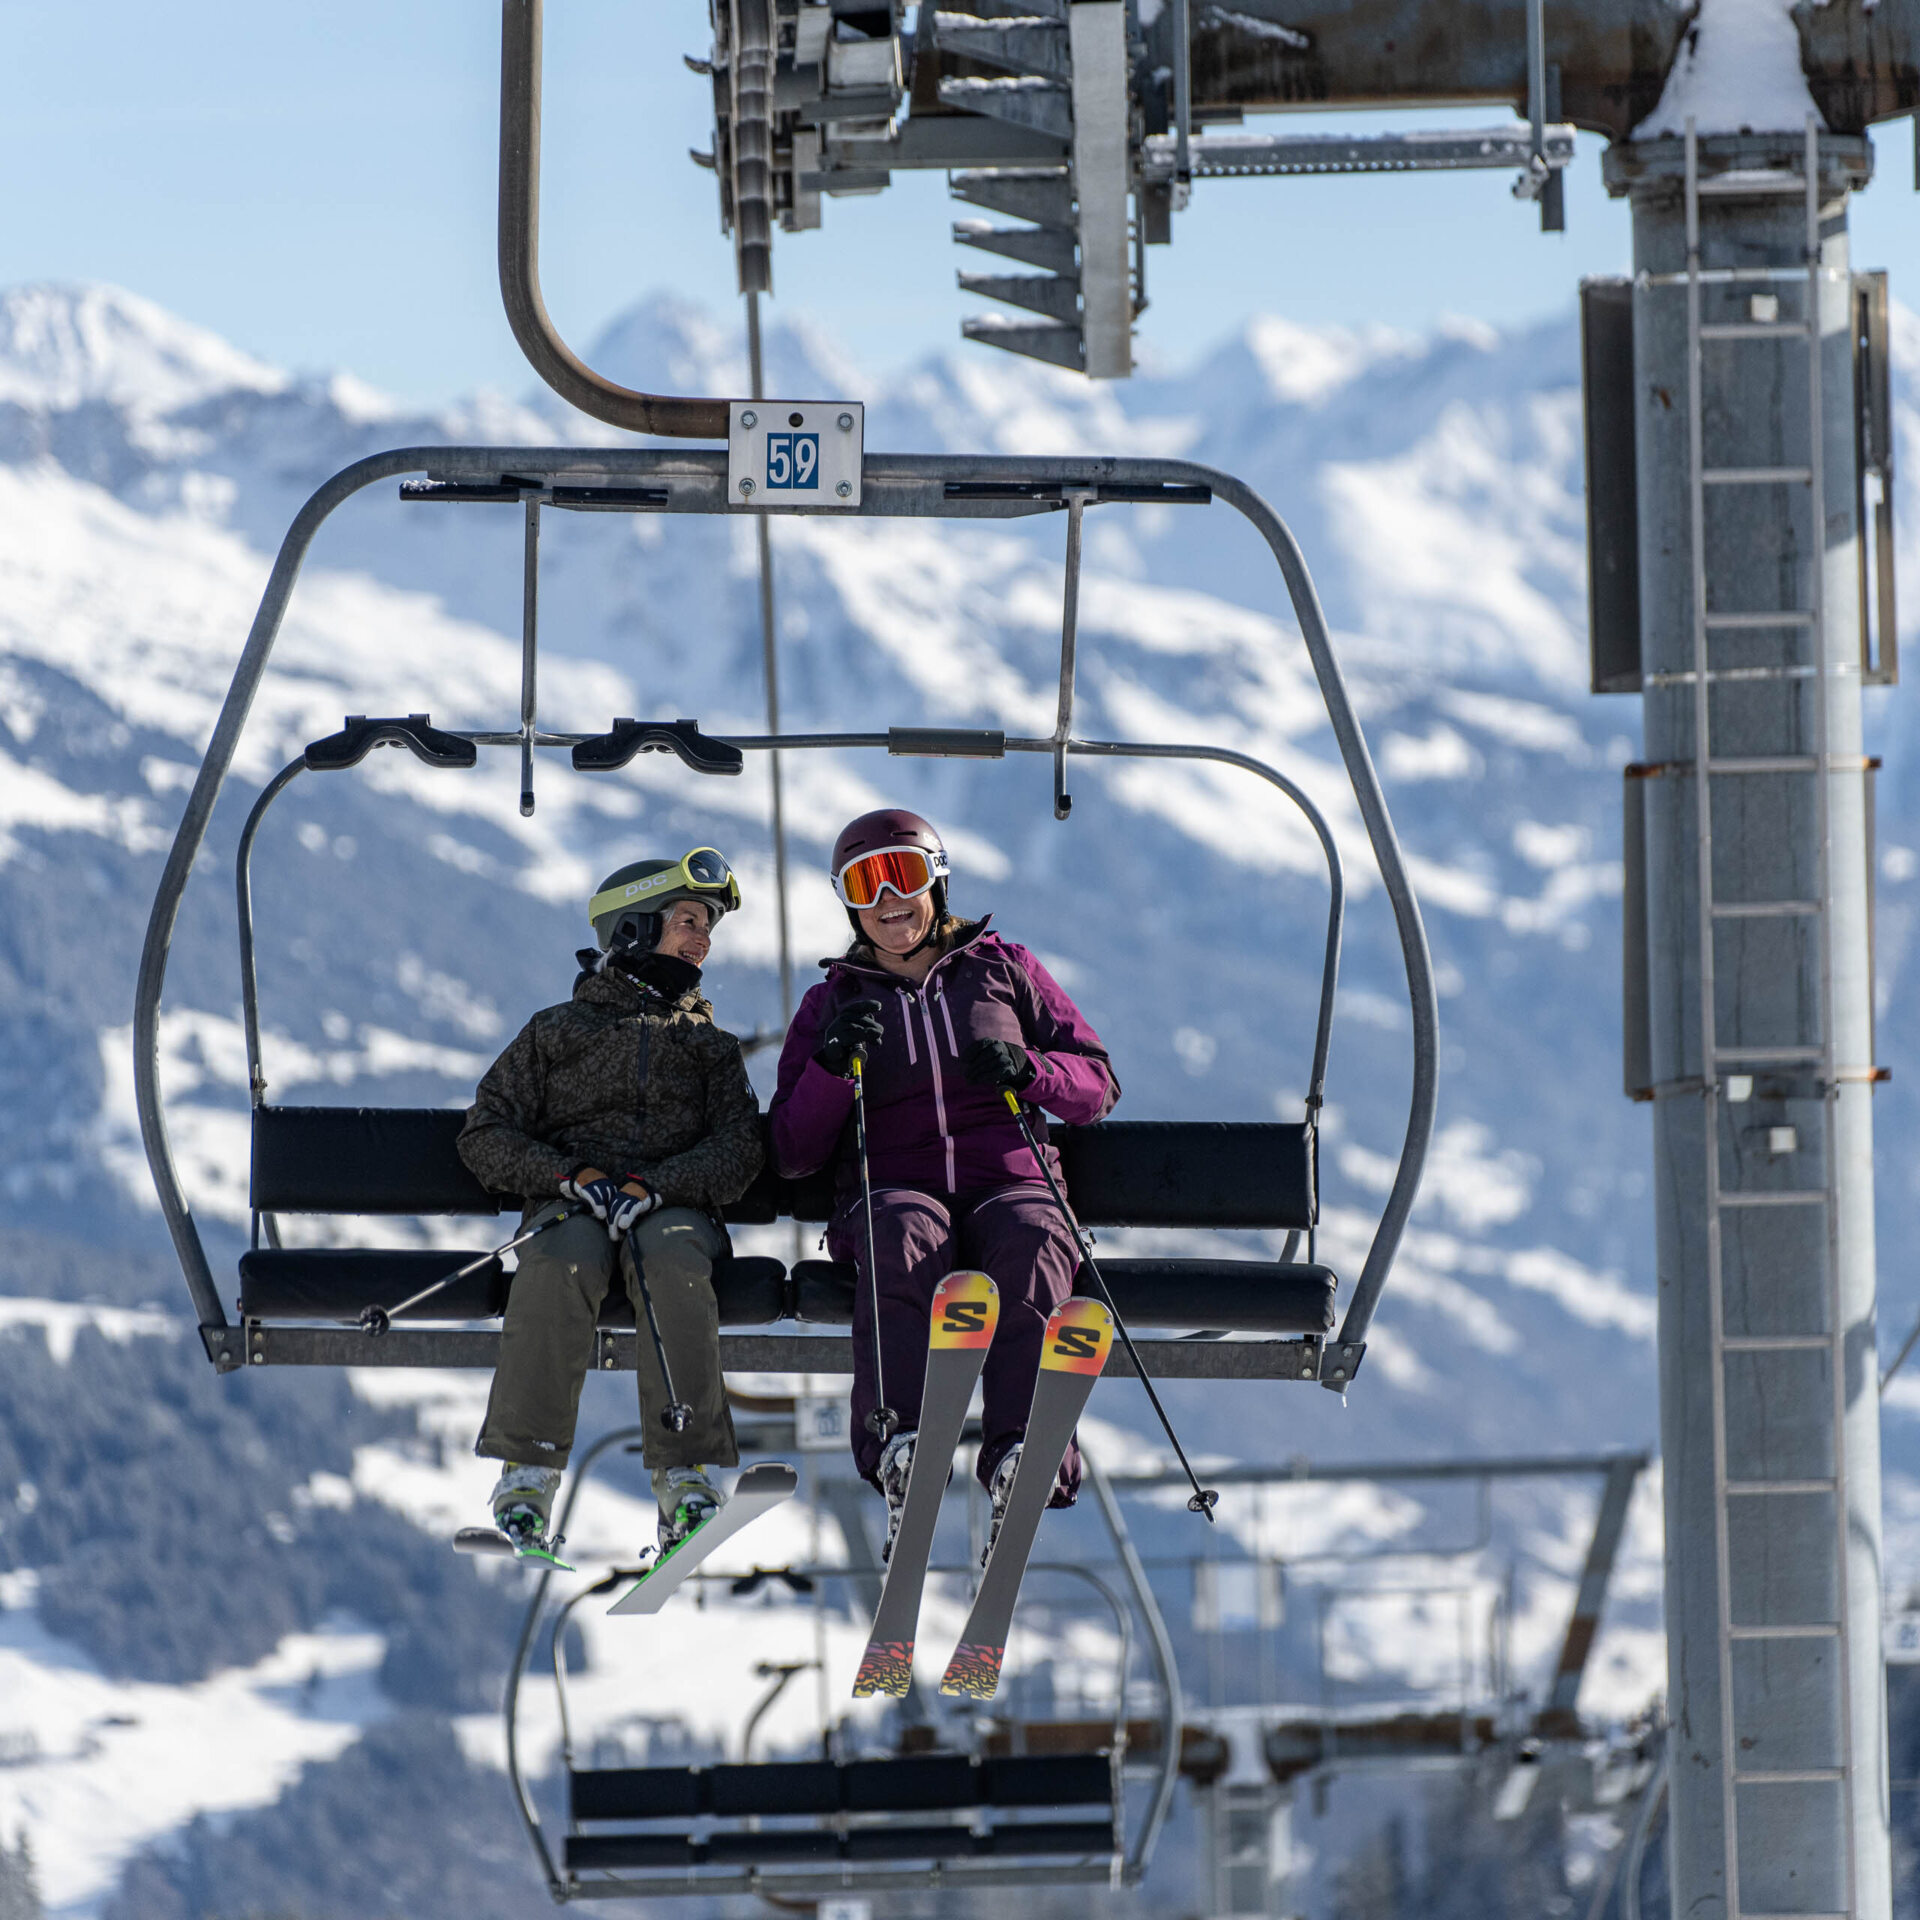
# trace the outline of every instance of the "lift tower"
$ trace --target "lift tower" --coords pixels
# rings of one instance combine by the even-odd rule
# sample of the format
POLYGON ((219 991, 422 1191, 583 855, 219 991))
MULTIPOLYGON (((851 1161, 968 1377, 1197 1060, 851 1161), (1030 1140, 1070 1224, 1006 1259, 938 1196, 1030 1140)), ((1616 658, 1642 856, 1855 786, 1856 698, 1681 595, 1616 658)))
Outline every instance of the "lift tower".
POLYGON ((1630 416, 1635 444, 1640 664, 1647 761, 1629 772, 1628 862, 1644 914, 1645 1023, 1644 1092, 1654 1100, 1669 1656, 1671 1863, 1676 1914, 1885 1916, 1890 1912, 1886 1748, 1879 1626, 1880 1464, 1875 1346, 1868 780, 1862 740, 1863 647, 1856 304, 1873 302, 1848 265, 1847 201, 1871 165, 1864 136, 1823 134, 1810 104, 1801 130, 1702 137, 1690 118, 1678 134, 1620 144, 1607 157, 1607 180, 1634 208, 1630 416))
POLYGON ((1846 206, 1872 169, 1867 127, 1920 108, 1920 0, 1233 0, 952 0, 908 14, 902 0, 711 0, 721 219, 739 235, 820 225, 824 197, 881 190, 900 168, 945 169, 956 198, 1022 224, 957 223, 956 241, 1031 269, 962 274, 961 287, 1025 313, 969 319, 969 336, 1103 377, 1126 374, 1147 262, 1201 182, 1307 173, 1513 166, 1551 228, 1575 127, 1610 138, 1605 177, 1634 209, 1634 278, 1585 290, 1595 689, 1643 694, 1646 758, 1627 781, 1627 1087, 1654 1104, 1671 1723, 1673 1913, 1688 1920, 1885 1920, 1890 1911, 1886 1751, 1879 1637, 1880 1482, 1874 1331, 1870 766, 1862 751, 1862 684, 1893 677, 1884 278, 1850 271, 1846 206), (1468 135, 1306 136, 1220 132, 1252 112, 1475 102, 1510 106, 1527 122, 1468 135), (729 75, 758 28, 772 44, 776 77, 753 129, 729 75))

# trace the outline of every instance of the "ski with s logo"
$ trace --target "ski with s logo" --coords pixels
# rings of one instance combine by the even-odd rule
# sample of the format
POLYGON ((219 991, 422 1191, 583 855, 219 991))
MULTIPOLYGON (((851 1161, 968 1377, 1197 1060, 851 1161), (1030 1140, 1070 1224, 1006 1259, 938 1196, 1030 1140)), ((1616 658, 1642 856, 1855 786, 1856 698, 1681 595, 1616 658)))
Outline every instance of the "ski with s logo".
POLYGON ((997 1326, 1000 1299, 994 1282, 982 1272, 963 1271, 946 1276, 935 1290, 931 1309, 928 1358, 919 1424, 899 1529, 893 1544, 872 1631, 852 1692, 857 1699, 879 1693, 903 1698, 909 1691, 918 1618, 938 1515, 969 1404, 997 1326))
POLYGON ((994 1540, 968 1620, 942 1681, 942 1693, 990 1700, 995 1693, 1020 1586, 1065 1453, 1115 1338, 1113 1318, 1103 1303, 1074 1297, 1055 1310, 1048 1323, 1025 1439, 999 1530, 994 1540))

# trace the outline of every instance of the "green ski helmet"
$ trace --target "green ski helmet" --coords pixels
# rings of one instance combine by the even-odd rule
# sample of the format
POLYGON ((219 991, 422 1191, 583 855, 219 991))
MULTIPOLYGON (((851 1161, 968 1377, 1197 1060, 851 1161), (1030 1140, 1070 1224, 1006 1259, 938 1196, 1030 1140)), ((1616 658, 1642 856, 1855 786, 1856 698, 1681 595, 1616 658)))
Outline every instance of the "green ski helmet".
POLYGON ((725 858, 709 846, 691 850, 679 860, 649 859, 626 864, 604 879, 589 903, 588 914, 602 952, 617 948, 646 954, 656 948, 667 909, 676 901, 692 898, 710 907, 713 923, 742 904, 738 884, 725 858))

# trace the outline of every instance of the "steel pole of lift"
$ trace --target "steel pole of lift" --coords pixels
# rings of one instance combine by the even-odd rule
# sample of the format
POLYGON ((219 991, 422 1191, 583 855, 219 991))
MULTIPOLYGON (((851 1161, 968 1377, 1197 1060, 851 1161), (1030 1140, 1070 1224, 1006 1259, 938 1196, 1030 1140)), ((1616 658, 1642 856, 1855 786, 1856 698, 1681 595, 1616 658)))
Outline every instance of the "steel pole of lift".
POLYGON ((1806 131, 1635 142, 1608 154, 1607 185, 1633 204, 1633 334, 1644 726, 1644 836, 1665 1517, 1673 1912, 1718 1915, 1793 1910, 1885 1920, 1891 1903, 1880 1625, 1880 1455, 1876 1383, 1867 817, 1865 812, 1847 199, 1868 166, 1866 142, 1806 131), (1704 728, 1712 774, 1694 771, 1704 728), (1755 611, 1776 616, 1744 627, 1728 616, 1755 611))

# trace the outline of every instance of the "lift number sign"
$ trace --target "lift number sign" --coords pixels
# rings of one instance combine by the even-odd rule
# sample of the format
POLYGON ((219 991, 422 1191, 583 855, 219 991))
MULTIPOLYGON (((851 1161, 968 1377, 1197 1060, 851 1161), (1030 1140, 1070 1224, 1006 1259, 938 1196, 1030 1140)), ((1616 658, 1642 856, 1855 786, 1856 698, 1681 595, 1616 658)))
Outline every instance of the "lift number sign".
POLYGON ((858 402, 764 400, 729 404, 728 500, 734 507, 765 510, 858 508, 861 500, 864 406, 858 402))
POLYGON ((776 433, 768 435, 766 467, 768 490, 802 491, 815 489, 819 460, 819 436, 814 433, 776 433))

